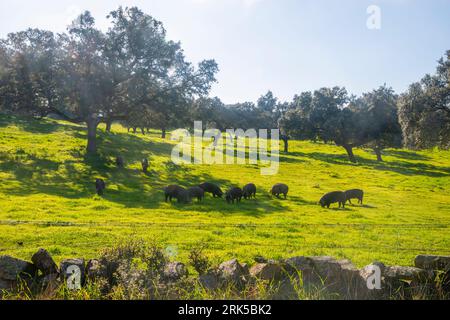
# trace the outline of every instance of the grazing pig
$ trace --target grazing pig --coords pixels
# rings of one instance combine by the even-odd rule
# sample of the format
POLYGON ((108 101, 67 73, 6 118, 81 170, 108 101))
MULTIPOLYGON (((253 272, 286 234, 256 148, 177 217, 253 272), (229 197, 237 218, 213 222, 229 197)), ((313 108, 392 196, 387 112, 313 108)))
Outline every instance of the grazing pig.
POLYGON ((192 200, 192 198, 197 198, 199 202, 203 200, 204 198, 205 193, 203 189, 199 187, 193 187, 188 189, 189 196, 192 200))
POLYGON ((346 198, 345 193, 340 191, 335 191, 337 192, 332 192, 327 194, 323 196, 319 202, 322 207, 326 207, 329 209, 331 204, 335 203, 339 203, 339 208, 343 207, 344 208, 345 208, 346 198))
POLYGON ((243 192, 241 188, 235 187, 233 188, 232 188, 226 192, 226 199, 227 203, 233 203, 236 201, 237 203, 241 202, 243 196, 243 192))
POLYGON ((345 192, 347 202, 348 200, 350 204, 352 204, 351 199, 358 199, 358 203, 362 205, 363 204, 364 192, 363 190, 357 189, 353 189, 345 192))
POLYGON ((252 183, 251 183, 244 186, 243 191, 243 195, 246 200, 248 199, 255 198, 256 198, 256 194, 257 188, 256 190, 256 185, 252 183))
POLYGON ((144 173, 147 173, 148 172, 149 162, 147 158, 143 159, 141 163, 142 165, 142 169, 144 173))
POLYGON ((287 198, 288 190, 289 192, 289 187, 285 184, 280 183, 275 185, 274 185, 271 191, 271 195, 276 196, 278 199, 282 193, 283 194, 285 199, 287 198))
POLYGON ((95 185, 96 187, 96 191, 99 196, 102 196, 104 193, 105 188, 106 190, 106 185, 104 181, 105 180, 100 179, 96 179, 95 185))
POLYGON ((173 198, 175 198, 179 201, 177 202, 181 202, 186 199, 187 190, 177 185, 170 185, 164 189, 165 195, 165 201, 167 202, 168 200, 172 201, 173 198))
POLYGON ((181 190, 176 197, 178 203, 180 203, 187 204, 191 202, 191 199, 190 194, 188 190, 181 190))
POLYGON ((216 185, 212 183, 204 183, 198 186, 205 191, 204 192, 206 193, 211 193, 215 199, 216 196, 217 197, 222 198, 223 194, 222 190, 216 185))
POLYGON ((118 168, 124 168, 124 160, 121 156, 117 156, 116 159, 116 164, 118 168))

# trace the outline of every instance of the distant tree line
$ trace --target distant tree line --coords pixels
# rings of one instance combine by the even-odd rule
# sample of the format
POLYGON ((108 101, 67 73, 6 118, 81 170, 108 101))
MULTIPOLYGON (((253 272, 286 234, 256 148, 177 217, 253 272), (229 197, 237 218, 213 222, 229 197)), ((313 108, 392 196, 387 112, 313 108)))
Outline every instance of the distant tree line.
POLYGON ((288 139, 309 140, 335 144, 345 149, 350 161, 356 162, 353 150, 358 147, 372 148, 378 161, 382 161, 382 149, 404 147, 412 149, 422 149, 436 147, 448 149, 450 145, 450 50, 445 57, 439 60, 436 75, 427 75, 418 83, 413 83, 405 93, 398 95, 391 88, 384 85, 359 97, 351 96, 344 87, 322 88, 313 92, 303 92, 297 95, 289 102, 281 102, 270 92, 260 97, 257 103, 248 102, 225 106, 218 98, 198 98, 190 109, 192 119, 202 120, 210 127, 221 129, 236 127, 245 129, 252 128, 280 128, 286 152, 288 152, 288 139))
POLYGON ((345 88, 338 87, 321 89, 313 92, 305 92, 295 97, 291 106, 285 114, 279 120, 280 127, 290 136, 301 139, 321 140, 327 143, 332 142, 346 150, 350 161, 356 162, 353 150, 357 147, 368 147, 373 148, 378 160, 382 160, 381 152, 384 148, 401 146, 402 135, 397 113, 397 97, 391 88, 383 86, 372 92, 364 94, 360 97, 349 96, 345 88))
POLYGON ((193 121, 203 121, 205 128, 218 128, 265 129, 280 128, 286 153, 289 139, 300 139, 333 143, 345 149, 350 161, 356 162, 353 150, 358 147, 372 148, 378 160, 382 162, 382 151, 386 148, 404 147, 418 149, 437 147, 450 148, 450 51, 440 60, 435 74, 426 76, 420 81, 411 85, 405 93, 398 95, 386 85, 357 97, 350 95, 344 87, 322 88, 312 92, 301 92, 289 102, 279 101, 271 91, 260 97, 256 103, 248 102, 226 105, 218 98, 207 97, 219 68, 214 60, 205 60, 194 66, 186 60, 180 44, 166 39, 166 31, 161 23, 135 7, 119 8, 108 15, 112 26, 105 32, 96 29, 94 19, 89 12, 82 13, 68 28, 67 32, 59 34, 37 29, 9 34, 6 39, 0 40, 0 112, 38 117, 55 115, 72 122, 85 124, 87 129, 87 152, 97 152, 96 138, 98 125, 104 123, 108 132, 113 122, 121 122, 133 132, 145 134, 151 128, 160 128, 163 139, 171 128, 191 128, 193 121))

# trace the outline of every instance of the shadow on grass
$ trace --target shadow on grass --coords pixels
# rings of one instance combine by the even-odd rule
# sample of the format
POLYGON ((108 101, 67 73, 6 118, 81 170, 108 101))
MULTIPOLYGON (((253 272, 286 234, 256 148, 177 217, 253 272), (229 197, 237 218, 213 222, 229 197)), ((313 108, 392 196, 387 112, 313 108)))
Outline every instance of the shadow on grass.
MULTIPOLYGON (((99 155, 93 156, 86 155, 84 148, 71 151, 73 159, 66 161, 59 161, 29 154, 20 149, 14 154, 0 153, 0 171, 11 174, 14 178, 13 183, 5 182, 4 193, 14 195, 24 196, 38 193, 58 196, 71 199, 92 198, 95 194, 94 182, 97 177, 105 179, 107 188, 104 199, 122 205, 126 208, 143 208, 148 209, 167 208, 163 195, 163 188, 170 184, 178 184, 186 187, 195 186, 206 181, 213 182, 221 186, 224 191, 233 185, 229 180, 217 179, 208 174, 197 174, 188 166, 178 166, 169 161, 155 166, 151 159, 154 156, 169 157, 174 144, 161 141, 150 141, 141 137, 125 133, 108 133, 98 130, 99 155), (129 165, 135 166, 145 157, 150 159, 150 172, 146 175, 135 169, 131 169, 129 165), (123 169, 115 168, 114 159, 117 155, 123 156, 127 167, 123 169)), ((309 158, 332 164, 351 166, 363 166, 379 170, 391 171, 406 175, 423 175, 433 177, 441 177, 450 175, 450 168, 421 163, 414 163, 398 160, 381 163, 376 161, 358 157, 359 164, 349 163, 345 154, 329 154, 317 152, 310 153, 294 152, 282 157, 285 161, 301 162, 309 158), (302 157, 306 159, 296 159, 292 157, 302 157)), ((184 205, 173 204, 173 208, 183 212, 192 210, 230 214, 236 213, 258 217, 265 214, 289 210, 285 203, 292 201, 305 205, 317 205, 316 201, 309 201, 297 196, 289 195, 287 200, 272 198, 266 193, 259 192, 257 201, 245 201, 241 204, 229 205, 222 199, 206 199, 205 203, 184 205)), ((0 117, 0 126, 14 121, 31 132, 48 133, 59 130, 65 130, 77 138, 87 139, 84 127, 63 125, 50 121, 33 121, 0 117)), ((391 155, 405 158, 414 156, 417 161, 420 156, 409 152, 396 151, 391 155)))
POLYGON ((431 157, 424 155, 419 154, 413 151, 401 150, 387 150, 383 152, 385 156, 391 156, 403 159, 410 160, 420 160, 424 161, 431 160, 431 157))
MULTIPOLYGON (((377 209, 378 207, 370 205, 361 205, 363 206, 358 206, 360 207, 370 209, 377 209)), ((358 207, 357 205, 356 207, 358 207)))
MULTIPOLYGON (((287 200, 285 200, 282 198, 277 200, 281 200, 282 202, 287 201, 291 201, 305 205, 317 205, 319 204, 318 201, 305 200, 305 199, 299 196, 288 195, 287 200)), ((273 197, 273 199, 278 199, 275 197, 273 197)))
MULTIPOLYGON (((206 173, 198 174, 189 166, 178 166, 169 161, 162 163, 157 161, 153 162, 152 157, 170 157, 173 144, 159 140, 149 141, 146 137, 123 133, 106 133, 102 128, 98 132, 99 154, 94 156, 86 154, 83 145, 68 151, 73 158, 64 161, 50 158, 45 155, 37 156, 18 149, 15 154, 0 152, 0 171, 10 174, 12 178, 3 185, 2 191, 6 194, 21 196, 36 194, 45 194, 70 199, 95 198, 95 178, 101 178, 105 180, 107 188, 103 199, 122 205, 126 208, 141 208, 146 209, 167 208, 164 199, 163 188, 170 184, 178 184, 187 188, 208 181, 220 185, 224 191, 233 186, 230 180, 217 179, 206 173), (145 174, 136 169, 143 158, 150 158, 150 172, 145 174), (124 158, 126 167, 121 169, 115 166, 114 159, 119 155, 124 158)), ((186 205, 172 204, 172 207, 182 212, 194 209, 198 211, 248 215, 257 217, 271 212, 288 210, 283 200, 272 198, 262 192, 256 201, 244 201, 240 204, 228 205, 224 199, 215 199, 207 198, 204 203, 193 203, 186 205)), ((6 126, 13 123, 25 131, 46 134, 61 130, 77 139, 86 140, 86 132, 84 127, 61 124, 55 121, 45 119, 41 120, 11 117, 1 117, 0 124, 6 126)))
POLYGON ((328 209, 325 210, 340 212, 351 212, 355 211, 353 209, 346 206, 345 208, 331 207, 328 209))
MULTIPOLYGON (((438 166, 425 163, 413 163, 400 160, 379 162, 375 160, 360 157, 356 155, 357 163, 353 163, 349 162, 348 157, 344 154, 331 154, 316 152, 311 153, 293 152, 289 156, 308 158, 331 164, 350 166, 361 166, 376 170, 389 171, 405 175, 419 175, 433 177, 443 177, 450 176, 450 167, 438 166)), ((409 152, 402 153, 400 150, 400 154, 409 154, 409 152)), ((296 160, 290 160, 294 162, 296 160)))
POLYGON ((89 186, 83 183, 91 173, 89 171, 85 172, 76 170, 76 161, 57 162, 49 159, 42 159, 35 156, 26 154, 14 155, 4 153, 0 153, 0 171, 9 173, 14 176, 14 182, 10 188, 5 180, 3 187, 4 193, 19 196, 25 196, 38 193, 56 195, 74 199, 89 196, 89 186))
POLYGON ((85 130, 85 128, 74 124, 66 123, 62 124, 50 119, 44 118, 43 119, 32 117, 31 116, 27 117, 22 116, 20 117, 8 115, 0 114, 0 127, 6 127, 12 125, 16 126, 22 130, 28 132, 38 134, 49 134, 58 131, 63 131, 69 129, 75 131, 81 132, 85 130))
MULTIPOLYGON (((208 174, 194 174, 191 168, 167 162, 147 175, 134 169, 126 168, 117 168, 103 156, 85 156, 81 159, 62 162, 58 162, 47 159, 42 159, 23 153, 19 156, 4 153, 0 153, 0 171, 9 173, 14 176, 14 184, 4 186, 3 192, 10 195, 25 196, 33 194, 44 194, 57 196, 69 199, 78 199, 93 198, 95 194, 95 178, 103 178, 106 182, 107 188, 103 197, 105 200, 122 205, 126 208, 154 209, 167 207, 164 201, 164 195, 163 188, 170 184, 178 184, 186 187, 195 186, 206 181, 213 182, 221 186, 224 191, 233 185, 230 181, 223 179, 216 179, 208 174)), ((237 205, 228 205, 224 199, 207 199, 202 203, 193 203, 185 205, 173 203, 172 207, 180 211, 187 211, 220 212, 226 214, 237 213, 256 217, 273 212, 289 210, 279 201, 262 196, 256 201, 247 201, 237 205)))
MULTIPOLYGON (((107 133, 99 129, 97 136, 97 143, 99 147, 99 152, 102 156, 114 158, 119 155, 123 157, 126 165, 141 160, 145 157, 158 156, 165 156, 170 155, 173 147, 173 145, 169 143, 145 140, 143 136, 141 137, 125 133, 107 133)), ((74 137, 86 140, 88 135, 84 132, 78 132, 74 134, 74 137)))

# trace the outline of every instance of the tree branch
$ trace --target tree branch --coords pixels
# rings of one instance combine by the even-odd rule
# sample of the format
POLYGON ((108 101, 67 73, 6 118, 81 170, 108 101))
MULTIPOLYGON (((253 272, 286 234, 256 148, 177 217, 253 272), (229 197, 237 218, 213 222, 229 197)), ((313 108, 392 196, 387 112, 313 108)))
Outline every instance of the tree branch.
POLYGON ((65 120, 71 122, 76 123, 78 123, 76 124, 85 122, 85 119, 81 118, 73 118, 65 114, 65 113, 54 107, 50 107, 49 109, 48 107, 46 114, 47 116, 52 113, 56 114, 65 120))

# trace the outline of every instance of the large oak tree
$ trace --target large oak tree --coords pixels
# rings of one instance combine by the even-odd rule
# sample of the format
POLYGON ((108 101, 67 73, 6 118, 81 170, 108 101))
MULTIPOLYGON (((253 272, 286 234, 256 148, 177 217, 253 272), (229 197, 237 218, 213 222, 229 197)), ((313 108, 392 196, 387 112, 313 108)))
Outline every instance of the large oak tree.
POLYGON ((52 33, 33 29, 23 33, 12 34, 0 45, 1 63, 7 68, 0 67, 1 81, 8 84, 2 86, 2 106, 12 111, 19 109, 30 114, 43 116, 54 113, 69 121, 86 124, 87 129, 87 151, 94 154, 97 150, 97 128, 100 123, 105 122, 108 130, 113 121, 128 119, 130 115, 142 112, 156 115, 162 130, 184 116, 192 99, 208 94, 218 69, 215 60, 201 61, 197 67, 186 61, 180 44, 166 39, 166 31, 161 23, 135 7, 129 8, 120 8, 107 15, 112 25, 106 33, 95 28, 95 20, 88 11, 82 14, 68 27, 67 32, 54 37, 52 33))

